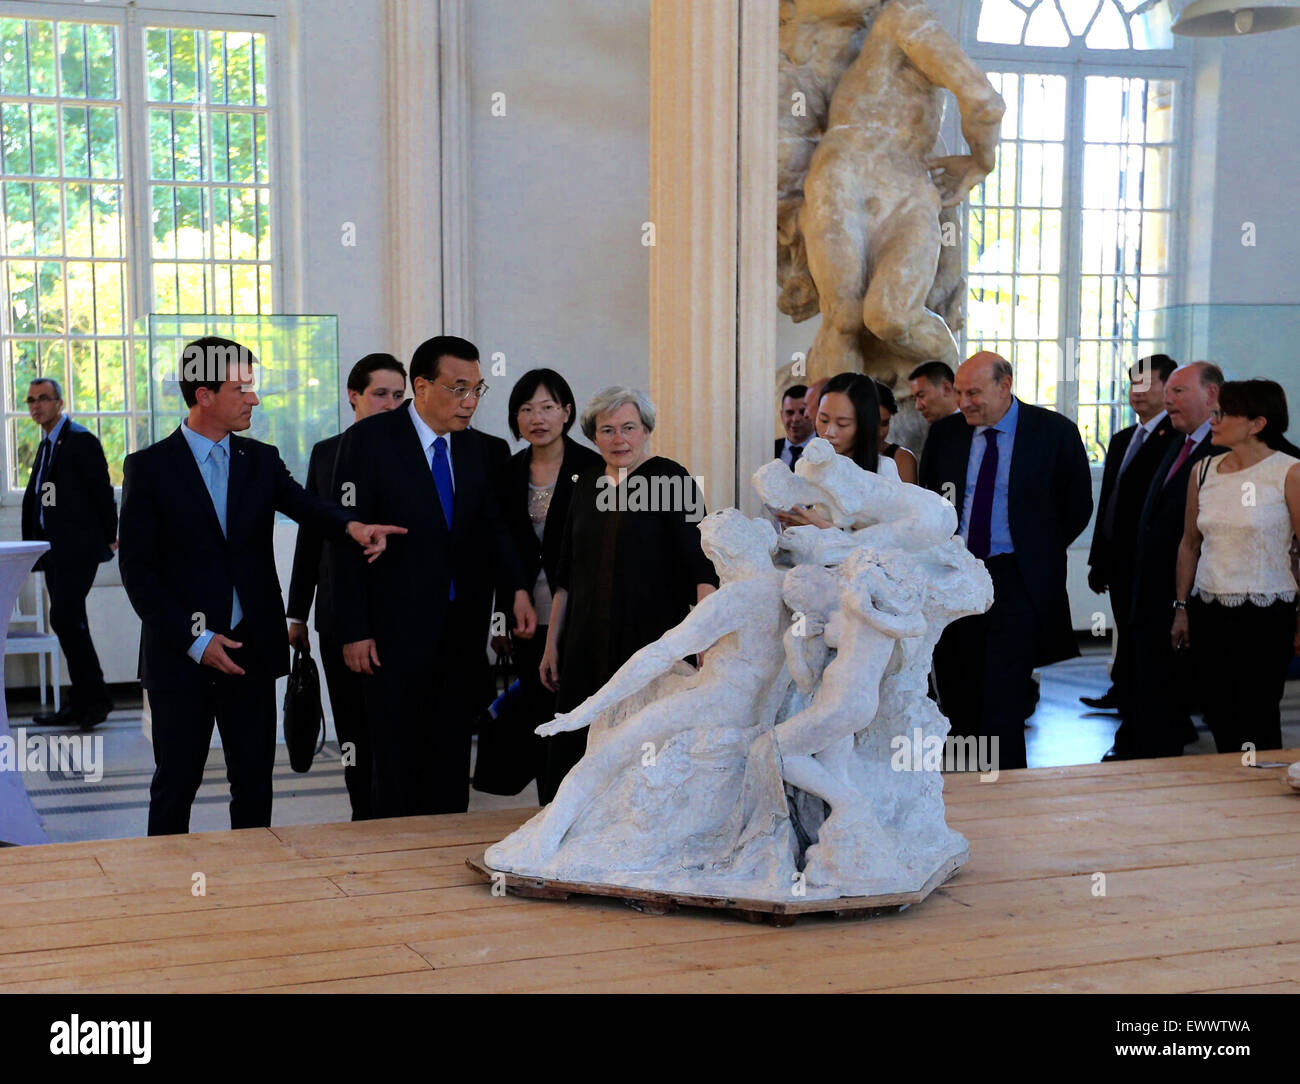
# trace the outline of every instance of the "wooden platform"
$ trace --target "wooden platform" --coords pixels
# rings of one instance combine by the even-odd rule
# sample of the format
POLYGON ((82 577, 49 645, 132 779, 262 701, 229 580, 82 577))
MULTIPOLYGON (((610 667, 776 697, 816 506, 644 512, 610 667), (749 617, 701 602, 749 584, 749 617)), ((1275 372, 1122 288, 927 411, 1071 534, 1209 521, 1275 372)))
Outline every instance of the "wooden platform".
POLYGON ((502 891, 530 899, 561 901, 576 896, 619 900, 641 913, 656 915, 673 913, 684 907, 728 912, 750 922, 764 922, 775 927, 791 927, 801 915, 828 914, 840 918, 866 918, 897 911, 922 902, 930 893, 949 879, 969 857, 964 853, 948 860, 916 891, 870 896, 840 897, 833 899, 792 899, 780 902, 739 897, 698 895, 678 892, 656 891, 626 886, 546 879, 494 870, 487 865, 484 857, 466 859, 466 865, 483 879, 496 885, 498 893, 502 891))
MULTIPOLYGON (((1198 757, 1010 772, 994 783, 949 777, 949 820, 971 840, 971 861, 921 904, 865 923, 810 915, 790 929, 774 929, 716 912, 641 915, 615 900, 573 898, 557 903, 494 894, 464 863, 530 816, 530 810, 0 850, 0 991, 326 991, 1300 991, 1300 795, 1286 787, 1283 768, 1245 769, 1237 757, 1198 757), (204 875, 206 895, 193 895, 196 872, 204 875)), ((1260 759, 1297 760, 1296 752, 1260 759)))

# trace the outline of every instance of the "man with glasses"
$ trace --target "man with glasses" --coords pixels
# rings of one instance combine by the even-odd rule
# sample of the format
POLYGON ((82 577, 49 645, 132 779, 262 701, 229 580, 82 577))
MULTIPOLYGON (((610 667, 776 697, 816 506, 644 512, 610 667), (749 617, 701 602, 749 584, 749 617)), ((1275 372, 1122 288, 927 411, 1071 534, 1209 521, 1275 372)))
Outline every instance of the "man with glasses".
MULTIPOLYGON (((371 818, 370 779, 370 745, 365 726, 361 676, 348 669, 343 660, 342 645, 336 636, 333 592, 325 558, 325 536, 309 523, 301 523, 298 530, 287 603, 288 635, 291 647, 310 650, 306 619, 315 599, 315 625, 320 641, 321 663, 327 686, 337 738, 343 753, 344 775, 354 821, 371 818)), ((355 422, 378 413, 396 410, 403 404, 406 390, 406 371, 401 362, 388 353, 370 353, 355 364, 348 376, 347 394, 355 422)), ((315 496, 336 500, 332 478, 342 433, 320 440, 312 449, 305 488, 315 496)))
POLYGON ((525 575, 504 527, 499 506, 500 440, 469 428, 475 411, 488 389, 481 379, 478 348, 463 338, 437 335, 417 348, 408 367, 413 397, 400 409, 361 420, 343 435, 334 475, 334 492, 362 518, 381 514, 408 527, 408 535, 392 542, 384 561, 370 566, 342 547, 332 547, 327 555, 334 591, 338 636, 348 668, 363 675, 366 716, 372 744, 372 814, 377 817, 464 812, 468 807, 471 719, 488 684, 486 650, 495 590, 498 609, 512 611, 516 637, 531 637, 537 625, 525 575))
POLYGON ((90 728, 103 721, 113 707, 87 622, 86 600, 99 564, 112 558, 117 536, 117 512, 104 451, 97 437, 64 414, 60 385, 53 377, 37 377, 29 386, 26 402, 30 415, 44 432, 22 500, 22 539, 48 541, 51 547, 34 566, 43 573, 50 598, 50 622, 67 662, 72 693, 60 711, 34 715, 36 724, 74 724, 90 728))

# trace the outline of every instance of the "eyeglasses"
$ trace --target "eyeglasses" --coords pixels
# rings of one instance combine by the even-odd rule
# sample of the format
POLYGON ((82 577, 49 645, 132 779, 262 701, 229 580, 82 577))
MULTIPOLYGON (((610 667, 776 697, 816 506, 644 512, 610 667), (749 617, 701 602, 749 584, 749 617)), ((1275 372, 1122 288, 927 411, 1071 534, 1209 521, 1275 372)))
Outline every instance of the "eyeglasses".
POLYGON ((454 399, 460 401, 472 396, 478 400, 482 400, 487 394, 489 387, 486 383, 482 382, 472 387, 464 384, 450 385, 441 384, 439 385, 449 391, 454 399))
POLYGON ((618 428, 611 426, 602 426, 596 430, 596 435, 601 438, 610 439, 617 433, 626 438, 633 436, 642 429, 641 423, 626 423, 618 428))
POLYGON ((561 412, 563 408, 554 402, 546 402, 535 408, 530 404, 523 405, 517 411, 517 418, 531 419, 535 414, 548 419, 561 412))
POLYGON ((27 406, 30 407, 39 403, 47 403, 57 401, 56 397, 48 394, 42 394, 38 396, 28 396, 25 401, 27 406))

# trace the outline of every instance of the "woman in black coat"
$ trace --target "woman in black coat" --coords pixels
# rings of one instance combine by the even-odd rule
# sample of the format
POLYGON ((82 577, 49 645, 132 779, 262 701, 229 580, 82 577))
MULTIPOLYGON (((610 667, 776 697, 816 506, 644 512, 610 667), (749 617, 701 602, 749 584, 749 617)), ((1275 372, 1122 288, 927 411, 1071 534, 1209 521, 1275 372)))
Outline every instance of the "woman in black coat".
MULTIPOLYGON (((701 491, 686 469, 671 459, 649 455, 648 442, 655 423, 654 406, 642 391, 614 386, 597 394, 583 410, 582 431, 599 447, 601 459, 579 477, 571 501, 556 578, 553 620, 548 628, 541 664, 543 684, 557 692, 556 711, 569 711, 601 688, 628 658, 682 621, 694 604, 717 587, 718 577, 701 547, 698 525, 705 512, 701 491)), ((585 730, 549 736, 545 777, 539 778, 539 797, 549 803, 567 773, 586 751, 585 730)))
POLYGON ((519 714, 510 727, 508 751, 498 744, 493 751, 510 759, 510 765, 479 762, 475 778, 509 774, 518 783, 529 767, 540 782, 545 760, 545 744, 530 731, 555 715, 555 696, 540 682, 539 669, 547 630, 564 527, 575 482, 582 473, 603 463, 600 456, 567 436, 577 414, 572 389, 560 373, 544 368, 527 371, 514 385, 509 398, 508 426, 515 438, 527 441, 527 446, 511 458, 503 483, 501 502, 503 518, 531 588, 533 605, 537 612, 538 630, 532 639, 511 639, 511 652, 520 683, 519 714))

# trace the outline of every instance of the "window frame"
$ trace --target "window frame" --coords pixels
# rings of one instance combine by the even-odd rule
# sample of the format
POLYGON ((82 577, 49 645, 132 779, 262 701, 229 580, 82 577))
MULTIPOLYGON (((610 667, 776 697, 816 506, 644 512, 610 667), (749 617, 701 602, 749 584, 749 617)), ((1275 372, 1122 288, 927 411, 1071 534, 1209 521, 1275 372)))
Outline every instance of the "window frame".
MULTIPOLYGON (((148 414, 148 406, 137 403, 134 373, 137 351, 136 324, 151 313, 153 295, 153 270, 151 180, 149 172, 148 95, 144 36, 148 27, 249 31, 265 34, 268 69, 266 118, 271 172, 270 199, 273 311, 283 310, 292 277, 285 261, 294 246, 285 237, 296 225, 285 222, 285 191, 293 156, 284 138, 289 131, 282 105, 290 91, 283 0, 228 0, 230 13, 213 13, 207 0, 173 0, 165 7, 134 7, 129 0, 99 0, 92 8, 82 0, 0 0, 0 17, 114 25, 118 29, 119 91, 123 122, 121 138, 125 264, 123 279, 124 350, 127 369, 124 391, 127 454, 145 445, 134 446, 137 423, 148 414)), ((7 377, 0 389, 0 416, 4 421, 4 435, 0 439, 0 507, 20 504, 25 490, 9 486, 11 448, 8 441, 9 419, 25 415, 10 399, 7 377)), ((9 314, 0 312, 0 318, 7 326, 9 314)))
MULTIPOLYGON (((1174 117, 1169 145, 1174 158, 1170 179, 1167 306, 1182 304, 1185 289, 1186 219, 1185 201, 1190 179, 1191 148, 1189 142, 1194 70, 1190 45, 1176 36, 1171 50, 1091 50, 1078 41, 1063 47, 1024 46, 981 43, 976 38, 982 0, 971 0, 962 6, 961 47, 983 71, 1065 76, 1066 106, 1062 192, 1062 240, 1058 324, 1062 364, 1053 408, 1079 424, 1078 340, 1082 305, 1082 196, 1085 142, 1086 79, 1093 76, 1168 80, 1174 82, 1174 117)), ((1112 416, 1111 435, 1134 420, 1131 409, 1122 398, 1112 416)), ((969 302, 969 243, 964 240, 962 258, 967 285, 963 305, 969 302)), ((963 356, 968 349, 969 321, 964 322, 961 334, 963 356)), ((1102 461, 1092 463, 1094 470, 1101 471, 1102 461)))

